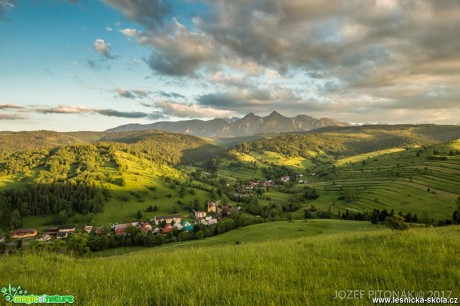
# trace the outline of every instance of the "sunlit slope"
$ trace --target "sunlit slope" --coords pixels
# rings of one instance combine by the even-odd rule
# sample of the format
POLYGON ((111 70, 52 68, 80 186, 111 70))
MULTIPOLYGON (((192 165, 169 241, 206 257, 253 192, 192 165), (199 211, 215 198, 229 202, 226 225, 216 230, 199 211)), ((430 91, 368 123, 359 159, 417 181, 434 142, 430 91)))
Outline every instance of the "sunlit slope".
MULTIPOLYGON (((453 296, 459 297, 460 273, 460 264, 457 257, 460 244, 460 227, 447 228, 415 229, 396 234, 387 229, 372 231, 360 231, 335 234, 306 234, 280 240, 257 242, 242 241, 238 244, 191 245, 177 248, 161 247, 120 256, 84 259, 75 259, 59 255, 30 255, 5 257, 0 263, 0 273, 7 276, 3 280, 6 284, 19 285, 34 293, 74 294, 77 305, 105 305, 109 299, 111 305, 195 305, 199 304, 216 305, 327 305, 338 302, 332 300, 338 290, 358 289, 369 290, 414 290, 418 291, 451 290, 453 296)), ((346 301, 347 306, 369 304, 367 296, 364 300, 346 301)))

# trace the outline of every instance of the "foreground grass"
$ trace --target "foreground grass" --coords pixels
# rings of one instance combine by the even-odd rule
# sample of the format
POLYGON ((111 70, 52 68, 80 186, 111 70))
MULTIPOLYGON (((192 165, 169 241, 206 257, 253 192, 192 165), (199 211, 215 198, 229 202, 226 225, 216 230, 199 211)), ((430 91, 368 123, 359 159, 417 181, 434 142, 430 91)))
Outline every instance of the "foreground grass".
POLYGON ((460 226, 430 229, 415 229, 402 233, 393 233, 389 230, 362 231, 325 235, 307 236, 255 243, 251 242, 229 245, 192 246, 185 248, 156 248, 141 252, 112 257, 84 259, 77 259, 61 255, 32 255, 2 257, 0 263, 1 285, 20 285, 31 293, 64 294, 74 294, 77 305, 329 305, 370 304, 368 300, 342 301, 332 300, 336 290, 360 289, 385 290, 453 290, 453 296, 459 297, 460 279, 460 262, 458 258, 460 243, 460 226))

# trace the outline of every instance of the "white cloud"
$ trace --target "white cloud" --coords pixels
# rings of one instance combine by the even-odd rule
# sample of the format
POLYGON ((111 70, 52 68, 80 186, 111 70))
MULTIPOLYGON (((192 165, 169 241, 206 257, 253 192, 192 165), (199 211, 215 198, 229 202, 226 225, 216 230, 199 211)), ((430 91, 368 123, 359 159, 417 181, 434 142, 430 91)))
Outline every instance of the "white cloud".
POLYGON ((138 35, 136 34, 140 33, 135 29, 125 28, 127 29, 124 29, 120 30, 121 33, 128 37, 134 37, 138 35))
POLYGON ((233 111, 220 110, 212 108, 205 107, 195 104, 183 104, 175 102, 169 101, 163 101, 156 104, 156 106, 162 109, 162 113, 166 115, 177 117, 186 118, 210 118, 232 116, 235 114, 233 111))
POLYGON ((110 43, 106 43, 104 39, 96 39, 94 43, 94 46, 95 50, 103 56, 110 59, 114 58, 114 57, 111 53, 111 45, 110 43))

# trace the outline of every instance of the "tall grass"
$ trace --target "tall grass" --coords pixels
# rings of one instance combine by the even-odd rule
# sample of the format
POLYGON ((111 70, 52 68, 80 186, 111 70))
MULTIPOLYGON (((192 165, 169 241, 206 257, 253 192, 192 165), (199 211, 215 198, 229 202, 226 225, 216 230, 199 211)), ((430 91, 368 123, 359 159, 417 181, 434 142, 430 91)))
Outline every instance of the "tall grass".
POLYGON ((243 242, 238 245, 190 246, 182 248, 157 248, 135 253, 112 257, 80 259, 54 254, 25 254, 21 256, 7 256, 0 259, 1 285, 20 285, 35 294, 74 294, 77 305, 333 305, 369 305, 369 300, 350 300, 338 301, 333 299, 336 290, 360 289, 385 290, 453 290, 453 296, 459 297, 460 273, 459 249, 460 245, 460 227, 430 229, 412 229, 407 232, 395 234, 388 230, 345 233, 260 242, 243 242))

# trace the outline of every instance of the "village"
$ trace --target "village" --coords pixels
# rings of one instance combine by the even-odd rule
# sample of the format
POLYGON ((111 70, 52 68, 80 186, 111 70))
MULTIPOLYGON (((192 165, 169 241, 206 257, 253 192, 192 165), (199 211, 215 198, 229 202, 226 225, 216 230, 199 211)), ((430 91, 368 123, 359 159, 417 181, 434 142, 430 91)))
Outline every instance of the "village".
MULTIPOLYGON (((171 235, 173 233, 190 232, 194 231, 195 226, 200 225, 209 227, 217 224, 225 218, 230 217, 234 214, 241 211, 240 205, 234 207, 228 204, 221 204, 221 201, 209 201, 205 206, 205 210, 193 210, 193 213, 185 218, 178 214, 156 216, 152 219, 148 220, 140 220, 124 223, 114 223, 110 227, 87 225, 78 227, 74 225, 61 225, 56 227, 39 230, 32 228, 19 228, 11 231, 8 236, 0 237, 0 243, 5 243, 24 239, 31 240, 36 240, 39 242, 49 242, 57 239, 64 240, 74 233, 86 233, 91 236, 125 236, 129 235, 129 229, 134 228, 139 229, 142 233, 163 236, 171 235)), ((237 198, 249 198, 262 189, 267 190, 270 188, 278 188, 289 183, 302 184, 309 183, 304 179, 302 174, 297 174, 294 176, 285 175, 273 180, 251 180, 234 185, 234 193, 237 198)))
POLYGON ((0 243, 4 243, 11 240, 18 240, 27 238, 36 240, 42 242, 47 242, 56 239, 66 239, 70 235, 76 232, 81 232, 97 236, 108 235, 127 236, 130 228, 137 228, 142 232, 146 234, 150 233, 156 235, 166 235, 174 231, 183 232, 192 232, 195 226, 200 224, 206 226, 215 225, 225 217, 229 217, 240 208, 235 208, 230 205, 222 205, 219 200, 215 202, 209 201, 206 206, 206 211, 193 211, 193 215, 190 215, 190 220, 183 220, 181 216, 177 214, 172 215, 156 216, 148 221, 140 221, 117 224, 112 224, 108 233, 104 226, 97 227, 88 225, 78 228, 74 225, 62 225, 58 227, 46 229, 40 232, 32 228, 21 228, 11 231, 8 237, 0 237, 0 243))
MULTIPOLYGON (((305 181, 302 174, 297 174, 292 177, 288 175, 281 176, 279 179, 273 180, 263 180, 265 181, 258 180, 250 181, 236 185, 235 190, 237 197, 248 197, 256 190, 262 188, 268 189, 269 188, 278 188, 282 185, 286 184, 290 182, 298 184, 305 184, 309 181, 305 181)), ((309 175, 315 175, 314 173, 309 175)))

